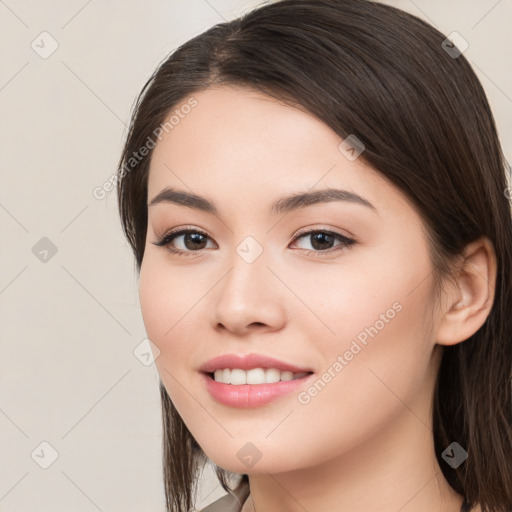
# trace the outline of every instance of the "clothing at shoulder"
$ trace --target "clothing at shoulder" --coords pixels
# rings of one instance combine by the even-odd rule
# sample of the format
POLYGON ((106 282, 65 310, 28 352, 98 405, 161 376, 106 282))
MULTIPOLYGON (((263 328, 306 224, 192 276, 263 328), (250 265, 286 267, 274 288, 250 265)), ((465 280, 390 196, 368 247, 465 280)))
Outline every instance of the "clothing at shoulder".
POLYGON ((247 482, 244 482, 231 492, 234 494, 227 494, 223 496, 203 509, 198 512, 240 512, 250 492, 249 486, 247 482))

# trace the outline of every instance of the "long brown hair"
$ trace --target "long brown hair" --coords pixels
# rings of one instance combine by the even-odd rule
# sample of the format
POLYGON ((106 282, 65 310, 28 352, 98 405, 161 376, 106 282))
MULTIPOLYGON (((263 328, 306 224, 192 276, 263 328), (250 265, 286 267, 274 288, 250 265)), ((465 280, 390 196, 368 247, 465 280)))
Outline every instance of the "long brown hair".
MULTIPOLYGON (((343 138, 352 133, 365 143, 364 159, 410 198, 426 223, 436 283, 450 275, 450 263, 467 244, 484 235, 492 241, 497 257, 498 270, 493 307, 484 325, 467 341, 445 348, 433 400, 433 430, 437 457, 447 482, 473 505, 479 502, 484 512, 504 512, 512 507, 512 406, 511 402, 512 264, 512 230, 511 209, 506 193, 506 164, 485 92, 465 57, 446 44, 446 36, 418 18, 390 6, 364 0, 285 0, 262 6, 230 22, 218 24, 183 44, 161 63, 145 85, 134 106, 130 127, 118 168, 118 200, 123 229, 135 256, 138 272, 143 258, 147 225, 147 183, 152 147, 146 157, 134 160, 133 156, 157 134, 173 107, 212 85, 231 84, 252 87, 312 113, 343 138), (468 451, 468 459, 454 470, 441 459, 442 451, 454 440, 468 451)), ((184 424, 160 380, 163 421, 163 460, 167 511, 186 512, 193 507, 200 467, 209 460, 184 424)), ((225 491, 231 491, 227 480, 236 476, 215 465, 218 478, 225 491)))

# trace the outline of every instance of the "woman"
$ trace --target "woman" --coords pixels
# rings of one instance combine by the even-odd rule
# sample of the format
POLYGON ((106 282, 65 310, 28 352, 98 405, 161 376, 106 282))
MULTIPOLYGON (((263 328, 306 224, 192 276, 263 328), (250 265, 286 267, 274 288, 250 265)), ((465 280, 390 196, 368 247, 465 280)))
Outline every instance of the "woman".
POLYGON ((392 7, 362 0, 284 0, 255 10, 238 19, 211 28, 181 46, 159 66, 139 96, 118 170, 118 198, 123 229, 136 257, 143 322, 156 351, 162 401, 164 470, 167 511, 190 511, 201 468, 211 460, 227 495, 204 510, 212 511, 460 511, 503 512, 512 509, 511 396, 512 227, 503 155, 485 93, 465 58, 445 36, 421 20, 392 7), (240 474, 237 487, 228 484, 240 474))

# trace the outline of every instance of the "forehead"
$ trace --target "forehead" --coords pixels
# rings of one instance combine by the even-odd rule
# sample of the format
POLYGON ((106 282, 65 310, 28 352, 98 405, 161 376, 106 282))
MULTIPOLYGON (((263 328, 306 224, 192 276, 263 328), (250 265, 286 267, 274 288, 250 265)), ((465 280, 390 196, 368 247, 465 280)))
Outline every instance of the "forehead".
MULTIPOLYGON (((324 123, 313 115, 252 89, 230 86, 225 86, 193 93, 196 106, 192 109, 184 109, 179 121, 168 133, 164 133, 153 151, 148 184, 148 201, 167 186, 214 198, 219 204, 232 205, 234 210, 249 205, 257 206, 293 192, 332 187, 357 192, 374 204, 388 201, 396 201, 401 194, 376 171, 366 164, 361 157, 351 162, 338 148, 343 139, 324 123)), ((186 98, 172 109, 174 113, 188 102, 190 98, 186 98)))
MULTIPOLYGON (((205 160, 209 160, 208 168, 245 171, 271 172, 289 167, 288 162, 297 163, 305 158, 317 161, 320 152, 328 151, 323 160, 330 161, 337 156, 339 137, 327 126, 311 114, 288 105, 259 91, 235 86, 224 86, 201 91, 193 95, 197 105, 165 134, 154 150, 153 160, 158 163, 162 160, 185 163, 192 167, 204 168, 205 160)), ((185 99, 172 110, 179 110, 188 101, 185 99)))

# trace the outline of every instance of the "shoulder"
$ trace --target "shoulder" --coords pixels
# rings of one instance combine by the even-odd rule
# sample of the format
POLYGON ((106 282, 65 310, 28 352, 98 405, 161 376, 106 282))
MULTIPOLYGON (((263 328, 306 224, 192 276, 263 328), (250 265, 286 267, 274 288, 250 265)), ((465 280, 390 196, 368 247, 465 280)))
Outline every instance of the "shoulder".
POLYGON ((245 482, 230 493, 223 496, 197 512, 240 512, 250 492, 249 485, 245 482))

